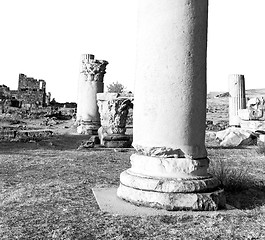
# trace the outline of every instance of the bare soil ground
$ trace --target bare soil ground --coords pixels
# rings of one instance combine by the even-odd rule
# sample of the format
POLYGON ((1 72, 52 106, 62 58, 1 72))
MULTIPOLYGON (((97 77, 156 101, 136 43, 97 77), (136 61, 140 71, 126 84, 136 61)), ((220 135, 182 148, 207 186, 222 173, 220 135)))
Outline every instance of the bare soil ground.
MULTIPOLYGON (((50 127, 56 134, 50 138, 31 142, 0 142, 0 240, 25 239, 144 239, 260 239, 265 239, 265 184, 264 180, 265 168, 265 156, 256 152, 257 146, 253 146, 235 149, 221 148, 216 141, 208 136, 206 142, 209 157, 212 162, 211 168, 218 167, 220 162, 230 169, 243 173, 243 187, 239 190, 227 190, 227 203, 237 208, 235 212, 200 214, 190 212, 172 217, 163 215, 159 216, 139 217, 113 215, 100 211, 92 192, 91 187, 117 187, 119 183, 119 174, 124 170, 130 167, 129 157, 135 151, 132 149, 126 152, 118 152, 108 149, 100 149, 76 150, 81 142, 89 137, 73 134, 75 130, 72 120, 60 122, 50 127)), ((207 114, 207 118, 216 121, 227 121, 227 99, 210 99, 207 104, 216 111, 207 114)), ((28 126, 39 128, 44 126, 40 125, 42 120, 27 121, 28 126)))

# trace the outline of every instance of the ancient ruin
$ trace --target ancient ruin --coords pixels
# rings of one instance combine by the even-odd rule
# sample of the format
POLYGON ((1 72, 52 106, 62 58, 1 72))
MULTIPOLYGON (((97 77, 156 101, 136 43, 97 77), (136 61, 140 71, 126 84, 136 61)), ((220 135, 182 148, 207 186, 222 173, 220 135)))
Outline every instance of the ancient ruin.
POLYGON ((132 99, 128 97, 124 96, 120 96, 120 94, 116 93, 98 93, 97 98, 99 109, 101 122, 101 126, 98 131, 99 136, 101 145, 103 145, 106 147, 115 147, 113 148, 122 147, 131 147, 131 137, 125 134, 126 130, 126 122, 129 110, 132 106, 132 99))
POLYGON ((235 74, 231 74, 230 76, 229 74, 229 125, 232 126, 240 126, 240 119, 238 115, 238 110, 241 109, 245 109, 246 107, 245 85, 245 80, 244 75, 235 74))
POLYGON ((96 94, 103 92, 104 86, 103 80, 106 68, 108 62, 104 60, 98 60, 94 59, 94 55, 90 54, 82 54, 81 59, 80 72, 78 84, 78 92, 77 115, 77 122, 79 125, 77 128, 77 132, 80 134, 97 134, 97 131, 100 126, 100 118, 98 110, 96 94))
POLYGON ((240 120, 240 124, 241 128, 242 128, 254 131, 260 130, 261 131, 265 131, 265 101, 263 97, 255 97, 257 98, 252 98, 248 100, 246 108, 244 109, 239 110, 238 113, 240 120))
POLYGON ((225 197, 222 189, 220 189, 218 180, 207 173, 209 162, 205 146, 206 96, 206 65, 207 33, 208 1, 186 0, 147 0, 139 2, 138 21, 138 35, 136 81, 135 86, 133 143, 136 153, 131 156, 131 168, 121 173, 120 178, 120 185, 117 192, 118 197, 135 204, 171 210, 215 210, 225 207, 225 197))
POLYGON ((46 82, 43 80, 38 80, 31 77, 28 77, 24 74, 20 73, 19 75, 18 86, 18 90, 10 90, 9 87, 8 87, 4 85, 0 85, 0 99, 2 103, 2 105, 8 105, 14 107, 18 107, 27 109, 31 109, 49 106, 51 94, 46 92, 46 82))

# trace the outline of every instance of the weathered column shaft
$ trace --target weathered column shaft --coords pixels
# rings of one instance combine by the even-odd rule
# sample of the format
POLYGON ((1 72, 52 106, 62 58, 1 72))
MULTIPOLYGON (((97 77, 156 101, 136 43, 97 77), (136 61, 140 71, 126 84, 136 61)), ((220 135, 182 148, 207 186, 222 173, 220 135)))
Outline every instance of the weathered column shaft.
POLYGON ((156 0, 143 0, 140 4, 136 78, 135 93, 134 124, 134 145, 136 149, 143 148, 147 150, 150 148, 170 148, 170 152, 180 149, 187 155, 193 158, 206 158, 206 153, 204 144, 205 134, 206 110, 206 68, 207 28, 207 1, 176 0, 168 0, 164 1, 156 0))
POLYGON ((82 121, 88 121, 97 122, 99 125, 100 120, 100 116, 98 110, 97 101, 95 97, 97 93, 102 93, 104 89, 104 85, 103 82, 99 82, 88 80, 87 79, 83 81, 83 92, 84 90, 83 97, 83 101, 87 104, 83 104, 82 109, 82 121))
POLYGON ((84 62, 89 62, 92 60, 94 60, 94 55, 90 54, 82 54, 80 60, 79 76, 78 83, 78 89, 77 102, 77 106, 76 121, 78 122, 82 120, 82 109, 84 100, 83 87, 85 81, 84 80, 84 76, 82 73, 83 66, 84 62))
POLYGON ((207 39, 208 0, 139 0, 137 60, 133 126, 134 128, 133 145, 138 153, 131 156, 131 168, 122 173, 120 179, 121 183, 117 193, 120 198, 138 204, 173 210, 180 209, 203 210, 214 210, 225 201, 220 201, 222 193, 217 191, 218 181, 207 174, 207 170, 209 162, 205 146, 206 108, 206 61, 207 39))
POLYGON ((229 100, 229 125, 232 126, 239 126, 240 124, 240 119, 238 116, 238 110, 241 109, 245 109, 246 107, 245 85, 245 82, 244 75, 235 74, 231 74, 230 76, 229 74, 229 95, 230 93, 229 100))

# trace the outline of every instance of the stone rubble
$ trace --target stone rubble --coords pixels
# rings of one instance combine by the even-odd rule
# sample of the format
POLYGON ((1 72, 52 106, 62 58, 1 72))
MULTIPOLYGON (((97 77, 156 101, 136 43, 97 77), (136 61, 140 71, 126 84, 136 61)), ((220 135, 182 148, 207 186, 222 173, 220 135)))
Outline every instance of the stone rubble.
POLYGON ((249 130, 245 130, 240 128, 234 127, 230 127, 222 131, 217 132, 216 135, 216 139, 220 141, 220 146, 225 147, 234 147, 246 145, 255 145, 257 142, 257 134, 256 134, 249 130))

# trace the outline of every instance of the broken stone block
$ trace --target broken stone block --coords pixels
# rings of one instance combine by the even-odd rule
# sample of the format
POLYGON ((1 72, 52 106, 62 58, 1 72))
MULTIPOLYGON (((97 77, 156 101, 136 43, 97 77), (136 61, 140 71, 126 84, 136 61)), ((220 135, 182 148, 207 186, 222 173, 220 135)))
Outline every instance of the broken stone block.
POLYGON ((4 129, 0 129, 0 139, 5 140, 10 140, 15 138, 17 130, 16 132, 16 130, 4 129))
POLYGON ((253 120, 241 120, 240 125, 242 129, 244 129, 253 131, 262 130, 264 131, 265 129, 265 121, 253 120))
POLYGON ((112 148, 116 148, 131 147, 131 140, 130 136, 125 134, 126 130, 126 122, 129 110, 132 106, 131 98, 122 96, 116 93, 98 93, 97 96, 101 122, 102 127, 99 128, 98 133, 100 141, 100 144, 106 147, 112 148))
POLYGON ((260 134, 259 136, 259 140, 264 143, 265 143, 265 134, 260 134))
POLYGON ((128 148, 130 147, 132 142, 131 143, 130 136, 127 135, 113 134, 112 135, 108 135, 103 138, 103 145, 109 148, 128 148))
POLYGON ((240 145, 251 145, 255 144, 257 140, 257 136, 251 131, 242 129, 240 128, 230 127, 225 130, 217 132, 216 135, 216 139, 220 141, 220 146, 227 147, 236 147, 240 145))
POLYGON ((241 120, 250 120, 250 116, 249 111, 248 109, 239 109, 238 111, 238 115, 241 120))
POLYGON ((89 141, 94 143, 95 144, 100 144, 100 140, 98 136, 94 135, 90 137, 89 140, 89 141))
POLYGON ((34 140, 40 140, 44 138, 46 138, 52 135, 54 133, 50 130, 22 130, 17 132, 16 137, 17 140, 27 141, 34 140))
POLYGON ((85 149, 90 148, 94 148, 94 142, 90 140, 86 140, 88 141, 82 141, 80 145, 77 150, 85 149))
POLYGON ((247 107, 249 114, 249 120, 265 120, 265 113, 264 115, 265 109, 265 101, 263 97, 257 97, 255 98, 251 98, 247 103, 247 107))

